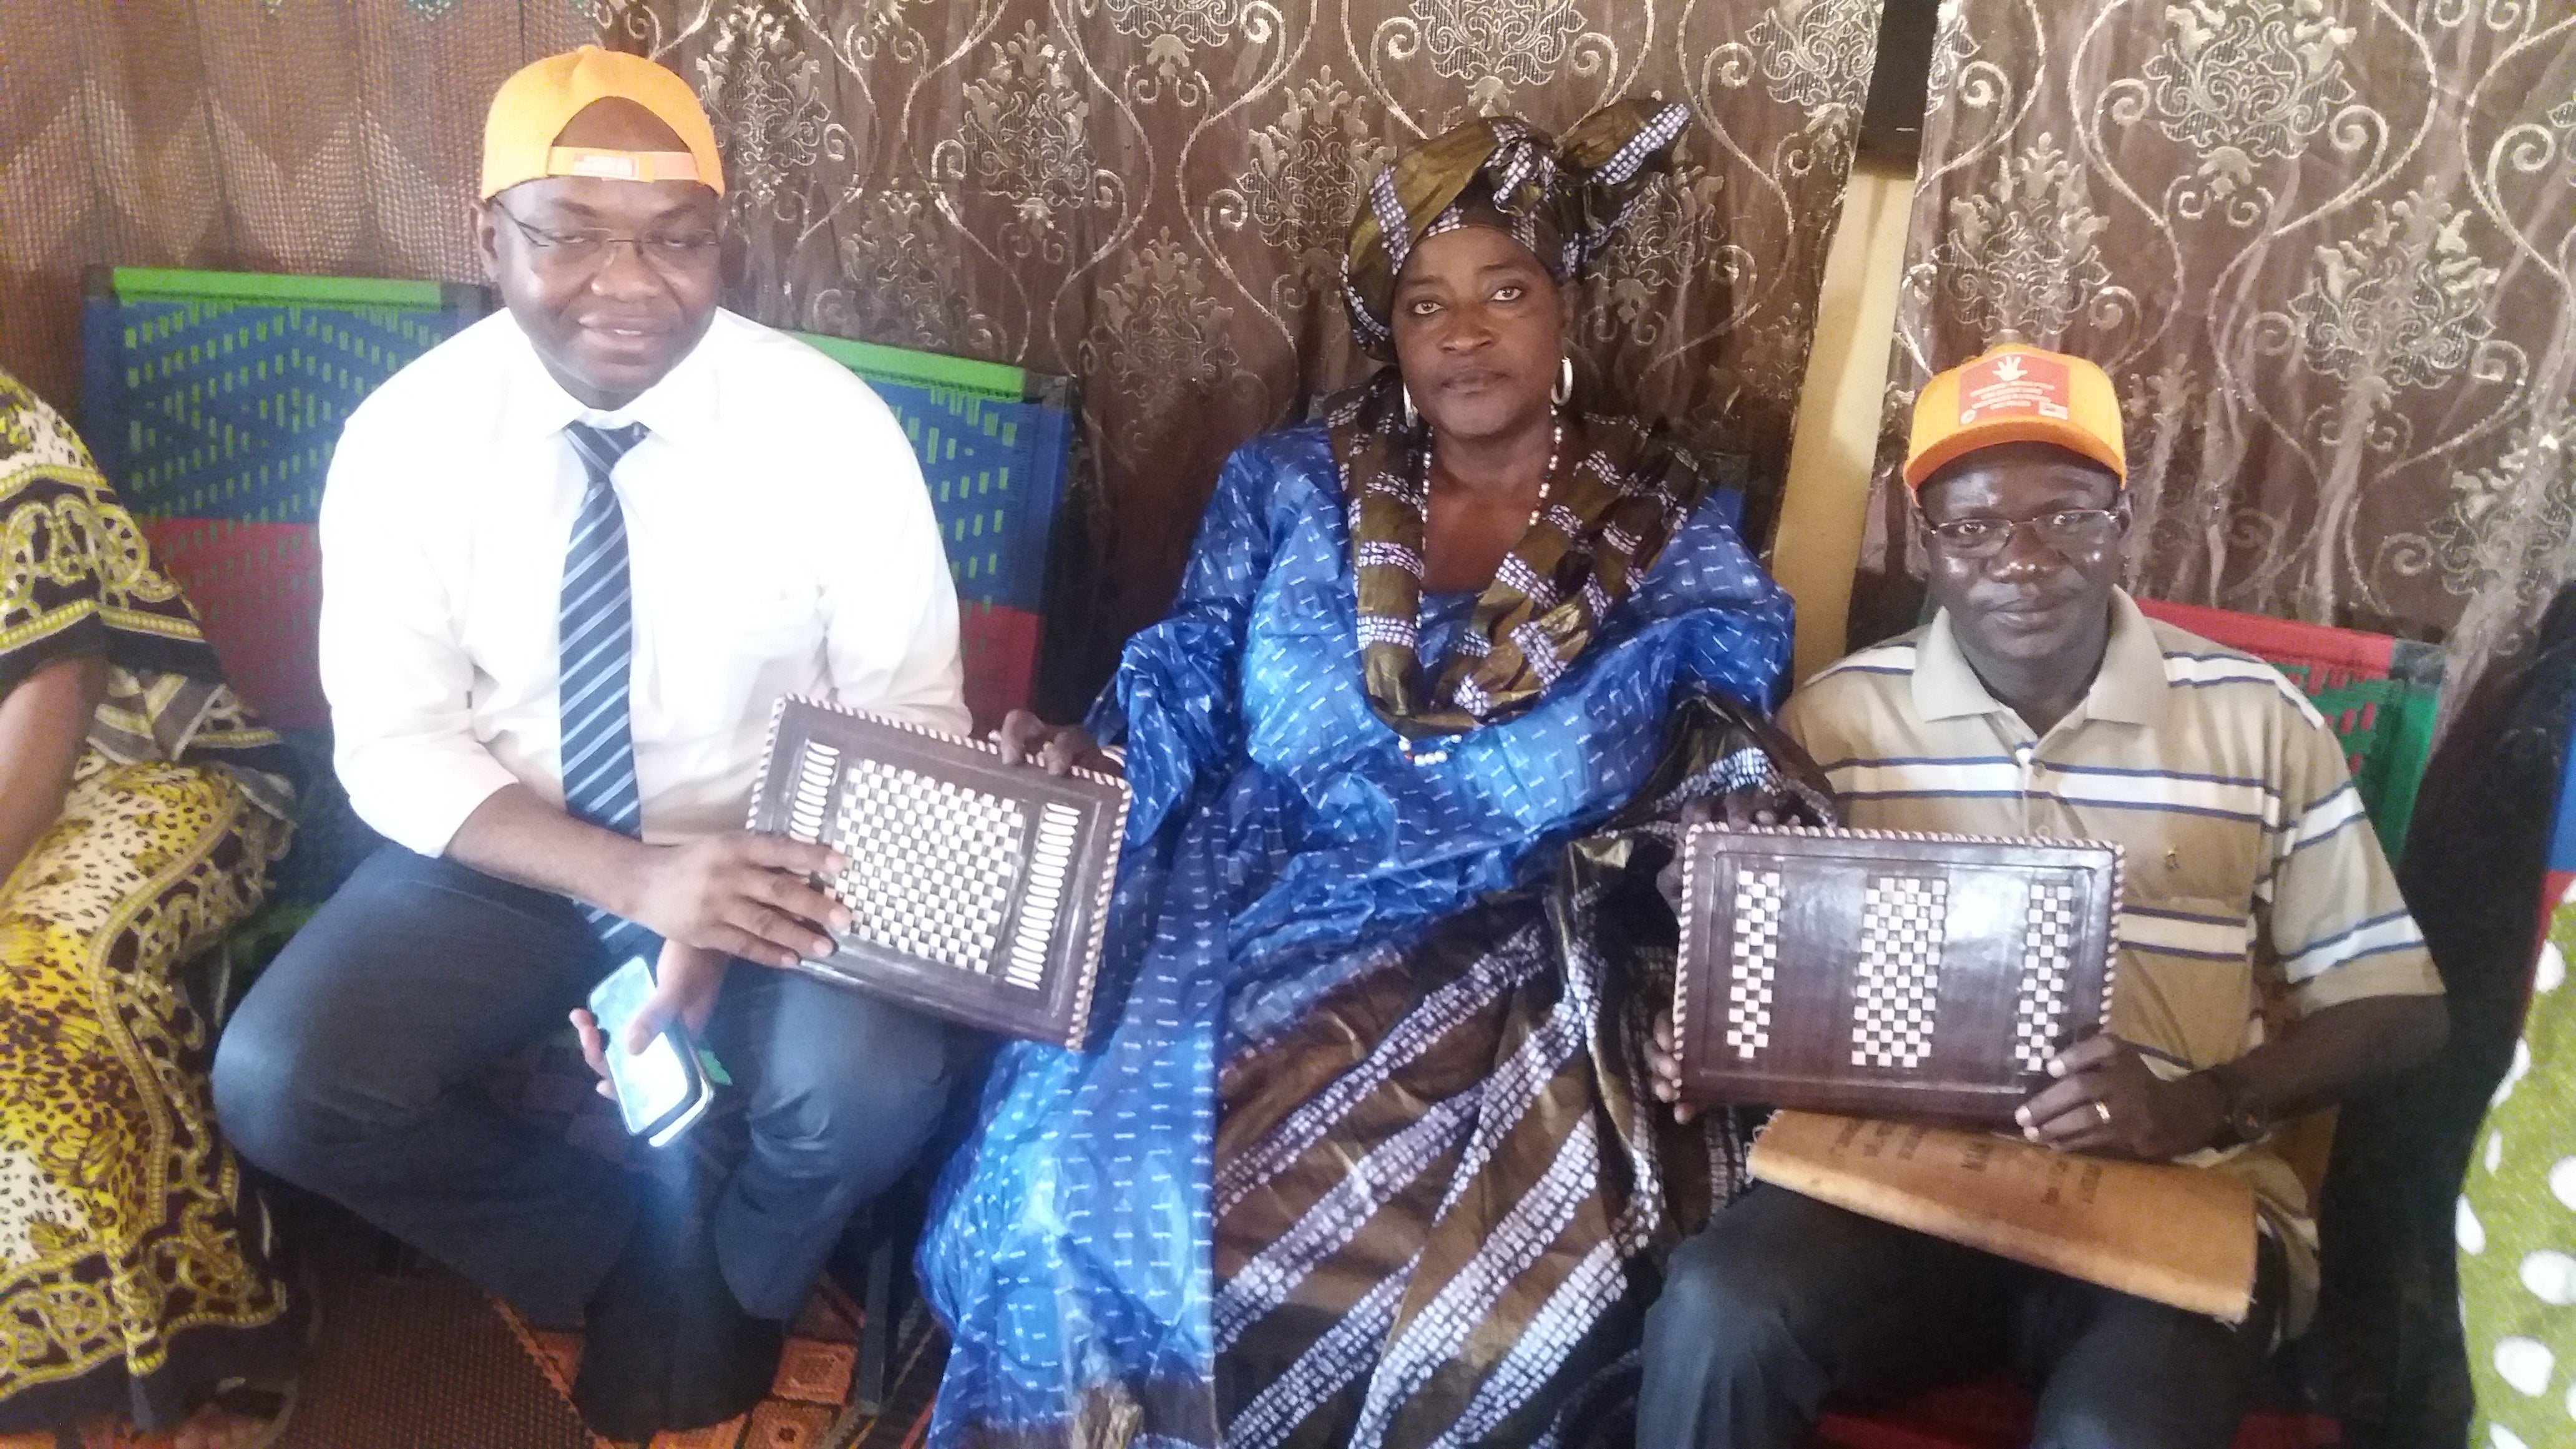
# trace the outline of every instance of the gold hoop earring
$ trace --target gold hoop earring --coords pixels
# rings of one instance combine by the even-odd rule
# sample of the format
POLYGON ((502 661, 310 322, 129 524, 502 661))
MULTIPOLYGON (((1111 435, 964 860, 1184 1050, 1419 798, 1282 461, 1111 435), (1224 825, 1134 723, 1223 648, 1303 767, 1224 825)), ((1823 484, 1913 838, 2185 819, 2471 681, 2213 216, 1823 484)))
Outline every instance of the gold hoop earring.
POLYGON ((1574 388, 1574 371, 1571 357, 1561 357, 1559 379, 1552 395, 1553 403, 1560 408, 1564 407, 1571 398, 1574 388))

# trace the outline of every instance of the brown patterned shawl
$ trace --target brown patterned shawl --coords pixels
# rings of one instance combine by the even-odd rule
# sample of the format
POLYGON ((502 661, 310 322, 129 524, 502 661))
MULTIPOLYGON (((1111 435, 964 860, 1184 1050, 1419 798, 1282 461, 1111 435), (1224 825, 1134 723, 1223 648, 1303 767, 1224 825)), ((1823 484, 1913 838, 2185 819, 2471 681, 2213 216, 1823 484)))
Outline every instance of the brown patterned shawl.
POLYGON ((1391 367, 1326 404, 1326 418, 1353 536, 1364 681, 1375 712, 1408 738, 1462 733, 1518 713, 1565 672, 1703 499, 1710 479, 1662 428, 1615 415, 1568 416, 1565 446, 1545 509, 1498 567, 1452 651, 1428 686, 1417 646, 1428 498, 1429 430, 1404 418, 1400 375, 1391 367))
POLYGON ((292 813, 296 766, 291 752, 233 695, 183 593, 152 561, 142 530, 97 470, 84 445, 59 415, 14 379, 0 372, 0 696, 44 665, 68 658, 104 657, 112 667, 107 696, 93 719, 89 744, 121 764, 155 759, 225 769, 263 810, 284 819, 292 813))

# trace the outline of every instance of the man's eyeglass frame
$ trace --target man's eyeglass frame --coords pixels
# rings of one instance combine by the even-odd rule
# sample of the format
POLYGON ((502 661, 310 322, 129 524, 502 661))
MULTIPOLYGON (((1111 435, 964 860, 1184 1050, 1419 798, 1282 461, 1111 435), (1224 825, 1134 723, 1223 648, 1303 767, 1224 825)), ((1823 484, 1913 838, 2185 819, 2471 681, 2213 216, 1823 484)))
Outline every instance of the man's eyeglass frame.
POLYGON ((511 222, 540 256, 567 267, 605 268, 620 243, 632 247, 641 261, 659 270, 697 270, 715 259, 721 251, 722 231, 710 227, 702 236, 675 236, 665 233, 643 236, 618 236, 599 228, 567 233, 540 227, 517 216, 496 198, 489 203, 491 209, 511 222))
POLYGON ((2025 527, 2035 530, 2043 544, 2069 560, 2097 551, 2124 534, 2133 519, 2126 497, 2108 508, 2054 510, 2017 521, 1980 515, 1935 524, 1916 506, 1917 525, 1948 554, 1961 559, 1982 562, 2001 556, 2025 527), (1974 535, 1982 528, 1994 528, 1994 533, 1981 538, 1974 535))

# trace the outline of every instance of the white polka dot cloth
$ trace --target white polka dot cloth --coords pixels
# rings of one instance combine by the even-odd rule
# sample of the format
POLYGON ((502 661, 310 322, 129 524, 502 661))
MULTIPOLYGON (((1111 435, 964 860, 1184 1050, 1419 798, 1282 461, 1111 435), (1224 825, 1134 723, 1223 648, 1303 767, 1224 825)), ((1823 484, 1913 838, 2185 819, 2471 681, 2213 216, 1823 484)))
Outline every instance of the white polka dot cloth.
POLYGON ((2561 901, 2537 963, 2529 1018, 2478 1140, 2455 1219, 2463 1309, 2478 1410, 2470 1442, 2479 1449, 2558 1449, 2576 1445, 2576 992, 2565 988, 2567 950, 2576 949, 2576 904, 2561 901))

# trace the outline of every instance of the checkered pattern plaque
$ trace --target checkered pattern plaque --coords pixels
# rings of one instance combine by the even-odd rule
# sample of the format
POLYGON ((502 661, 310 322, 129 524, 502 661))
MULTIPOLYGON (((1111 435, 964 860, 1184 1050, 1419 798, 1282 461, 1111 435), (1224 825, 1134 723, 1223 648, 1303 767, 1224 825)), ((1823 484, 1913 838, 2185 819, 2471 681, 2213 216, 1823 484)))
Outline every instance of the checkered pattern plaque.
POLYGON ((2112 982, 2122 854, 2110 843, 1805 829, 1726 829, 1704 824, 1687 831, 1682 852, 1681 938, 1673 1010, 1686 1098, 1701 1104, 1748 1104, 1976 1126, 2002 1126, 2043 1077, 2047 1060, 2080 1025, 2105 1021, 2112 982))
MULTIPOLYGON (((1026 831, 1027 813, 1019 802, 882 761, 861 759, 843 777, 832 831, 826 840, 850 862, 831 890, 856 916, 851 933, 880 945, 972 972, 1011 971, 995 952, 1014 889, 1029 867, 1017 848, 1026 831)), ((1064 861, 1058 860, 1053 887, 1060 891, 1064 861)), ((1031 968, 1022 984, 1032 984, 1038 972, 1031 968)))
POLYGON ((1750 1061, 1768 1042, 1783 898, 1779 871, 1748 871, 1738 878, 1735 900, 1736 935, 1733 943, 1726 1042, 1739 1059, 1750 1061))
POLYGON ((988 746, 890 724, 803 701, 782 704, 751 827, 829 846, 845 857, 845 869, 820 884, 854 916, 831 956, 806 965, 817 974, 897 997, 936 1013, 1012 1034, 1078 1042, 1086 1022, 1101 920, 1126 810, 1123 782, 1086 772, 1057 778, 1030 766, 1003 766, 988 746))
POLYGON ((2044 1072, 2065 1028, 2067 990, 2078 933, 2076 890, 2072 884, 2035 881, 2030 888, 2023 941, 2023 969, 2016 1004, 2015 1057, 2027 1072, 2044 1072))
POLYGON ((1935 1029, 1940 969, 1948 924, 1948 881, 1943 877, 1882 876, 1867 882, 1852 1025, 1852 1064, 1913 1070, 1922 1064, 1935 1029))

